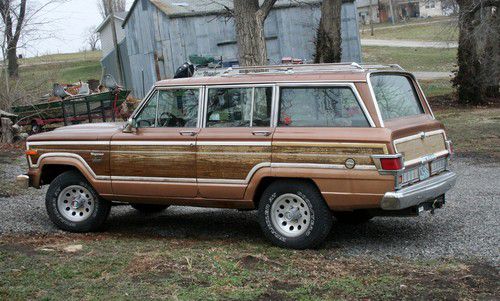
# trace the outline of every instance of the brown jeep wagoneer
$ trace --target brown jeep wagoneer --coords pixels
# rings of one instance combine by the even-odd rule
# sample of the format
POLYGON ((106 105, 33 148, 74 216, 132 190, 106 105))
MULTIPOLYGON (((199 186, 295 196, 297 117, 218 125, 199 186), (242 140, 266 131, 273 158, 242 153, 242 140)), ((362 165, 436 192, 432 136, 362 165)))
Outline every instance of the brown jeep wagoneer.
POLYGON ((27 142, 28 174, 19 176, 18 183, 38 188, 50 184, 46 197, 46 207, 51 220, 62 229, 75 232, 93 231, 101 227, 109 214, 112 202, 129 203, 137 210, 148 212, 160 211, 171 205, 178 205, 246 209, 257 209, 260 225, 266 237, 276 245, 299 249, 317 246, 325 239, 331 229, 333 216, 340 222, 362 223, 377 215, 410 216, 444 205, 444 194, 455 184, 456 175, 447 169, 452 150, 442 124, 436 120, 415 77, 396 66, 362 66, 354 64, 274 66, 228 69, 214 76, 171 79, 158 82, 145 98, 127 124, 86 124, 70 126, 29 137, 27 142))

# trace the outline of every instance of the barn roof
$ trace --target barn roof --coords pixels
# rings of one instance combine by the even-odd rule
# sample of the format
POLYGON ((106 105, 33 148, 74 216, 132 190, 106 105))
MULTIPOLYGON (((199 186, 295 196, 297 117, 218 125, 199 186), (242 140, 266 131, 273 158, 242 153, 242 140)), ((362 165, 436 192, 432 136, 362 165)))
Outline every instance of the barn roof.
MULTIPOLYGON (((233 8, 233 0, 141 0, 144 1, 148 1, 168 16, 173 18, 176 17, 181 17, 201 15, 211 15, 223 12, 233 8)), ((275 8, 289 7, 305 5, 309 5, 321 3, 321 0, 276 0, 275 8)), ((139 0, 135 0, 132 5, 123 23, 124 27, 139 0)), ((263 0, 259 1, 263 3, 263 0)))
MULTIPOLYGON (((116 19, 123 22, 127 16, 128 14, 128 12, 116 12, 114 16, 115 18, 116 19)), ((103 28, 107 25, 110 19, 110 15, 108 15, 96 29, 96 32, 101 32, 103 28)))

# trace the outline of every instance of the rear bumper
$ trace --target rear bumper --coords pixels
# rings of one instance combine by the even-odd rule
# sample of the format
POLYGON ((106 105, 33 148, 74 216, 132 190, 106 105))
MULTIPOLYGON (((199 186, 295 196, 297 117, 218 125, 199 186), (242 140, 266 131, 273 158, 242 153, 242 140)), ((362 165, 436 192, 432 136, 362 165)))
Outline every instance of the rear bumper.
POLYGON ((455 185, 457 177, 455 173, 448 171, 421 182, 399 190, 394 192, 387 192, 384 196, 380 204, 383 210, 399 210, 415 206, 428 201, 434 200, 445 193, 455 185))

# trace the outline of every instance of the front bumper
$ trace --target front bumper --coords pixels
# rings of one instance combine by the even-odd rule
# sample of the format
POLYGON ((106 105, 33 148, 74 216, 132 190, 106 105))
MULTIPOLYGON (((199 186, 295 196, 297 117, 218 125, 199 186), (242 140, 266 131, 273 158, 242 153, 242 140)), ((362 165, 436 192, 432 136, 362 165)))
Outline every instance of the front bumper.
POLYGON ((384 196, 381 202, 381 208, 384 210, 399 210, 415 206, 428 201, 434 200, 443 195, 455 185, 457 177, 455 173, 448 171, 440 174, 441 175, 434 176, 426 180, 412 185, 394 192, 387 192, 384 196))

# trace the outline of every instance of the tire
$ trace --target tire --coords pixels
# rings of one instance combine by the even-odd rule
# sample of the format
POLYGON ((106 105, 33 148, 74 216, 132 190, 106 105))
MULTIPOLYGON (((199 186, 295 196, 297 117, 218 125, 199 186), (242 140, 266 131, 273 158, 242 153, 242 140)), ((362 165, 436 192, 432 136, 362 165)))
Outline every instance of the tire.
POLYGON ((147 214, 149 214, 161 212, 168 208, 170 206, 166 205, 162 205, 144 204, 131 204, 131 207, 142 213, 147 214))
POLYGON ((78 171, 69 171, 61 174, 53 180, 48 189, 46 197, 46 208, 49 216, 53 223, 60 229, 71 232, 90 232, 100 230, 109 215, 111 207, 111 202, 102 199, 84 177, 78 171))
POLYGON ((344 212, 336 212, 333 214, 336 219, 341 223, 355 225, 366 223, 374 217, 367 212, 368 211, 358 210, 360 211, 344 212))
POLYGON ((271 184, 264 192, 260 200, 258 214, 259 223, 264 234, 273 244, 282 247, 296 249, 301 249, 314 248, 322 244, 330 232, 332 225, 332 216, 330 211, 321 194, 315 186, 306 182, 294 180, 287 181, 278 181, 271 184))

